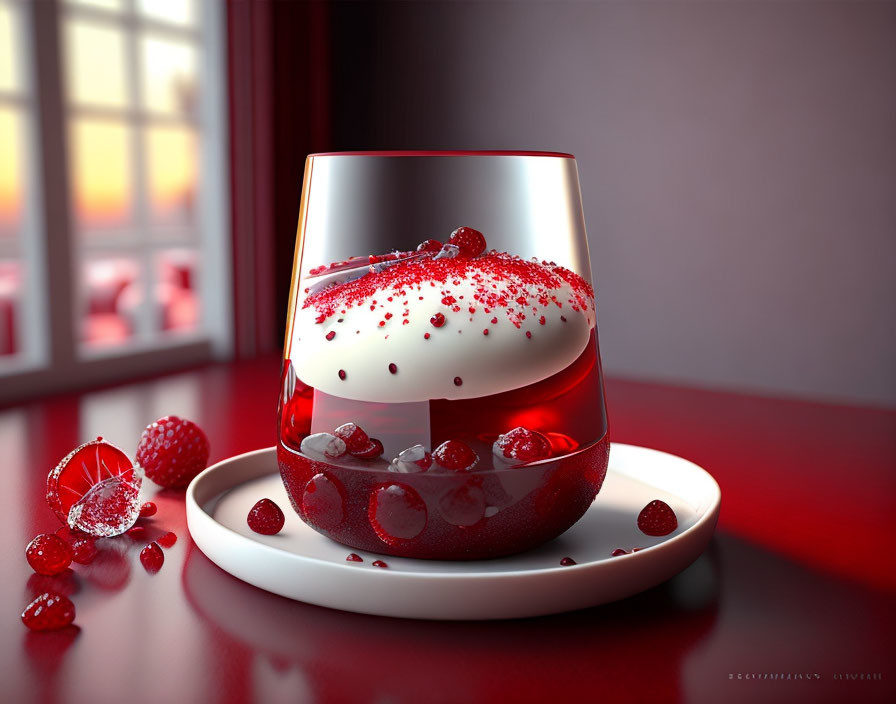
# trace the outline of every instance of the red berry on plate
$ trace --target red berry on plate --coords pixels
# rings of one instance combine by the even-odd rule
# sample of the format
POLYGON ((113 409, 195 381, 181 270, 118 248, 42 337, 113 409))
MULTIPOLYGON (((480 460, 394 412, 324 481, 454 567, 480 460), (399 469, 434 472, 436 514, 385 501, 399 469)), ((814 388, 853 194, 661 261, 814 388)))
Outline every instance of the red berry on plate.
POLYGON ((99 439, 81 445, 64 458, 50 473, 47 480, 47 502, 60 520, 69 527, 97 537, 110 537, 121 534, 133 525, 139 514, 138 496, 143 474, 120 449, 99 439))
POLYGON ((75 606, 67 596, 48 592, 42 594, 35 599, 26 607, 21 616, 23 622, 29 629, 38 631, 57 630, 69 625, 75 620, 75 606))
POLYGON ((354 423, 349 422, 342 425, 335 429, 335 435, 344 441, 347 448, 350 453, 369 451, 371 443, 368 435, 364 430, 354 423))
POLYGON ((177 541, 177 537, 175 533, 171 532, 167 532, 156 541, 159 545, 165 548, 169 548, 173 546, 177 541))
POLYGON ((273 535, 279 533, 283 527, 285 522, 285 517, 283 512, 277 504, 270 499, 264 498, 256 503, 249 512, 247 518, 247 522, 250 529, 257 533, 265 535, 273 535))
POLYGON ((486 250, 486 242, 482 233, 470 227, 461 227, 453 231, 449 239, 449 244, 455 245, 460 250, 458 256, 464 258, 472 258, 476 257, 486 250))
POLYGON ((673 510, 664 502, 660 500, 653 500, 644 507, 639 514, 637 520, 638 527, 643 533, 653 536, 662 536, 667 535, 675 530, 678 526, 677 519, 673 510))
POLYGON ((418 252, 438 253, 442 248, 442 243, 434 239, 428 239, 419 244, 416 250, 418 252))
POLYGON ((450 440, 443 443, 433 451, 432 457, 435 462, 443 468, 459 472, 464 472, 469 471, 477 464, 479 459, 477 454, 466 444, 457 440, 450 440))
POLYGON ((413 539, 423 531, 427 523, 427 510, 424 501, 414 489, 404 484, 395 483, 378 487, 371 495, 368 507, 368 518, 377 536, 388 545, 396 545, 405 540, 413 539))
POLYGON ((153 542, 142 549, 140 553, 140 560, 145 570, 152 574, 157 573, 161 568, 164 562, 164 555, 161 549, 157 543, 153 542))
POLYGON ((360 459, 367 460, 373 460, 381 456, 384 451, 383 445, 381 441, 375 438, 370 438, 368 446, 360 450, 354 451, 350 451, 352 455, 360 459))
POLYGON ((157 508, 156 504, 150 501, 142 504, 140 508, 139 517, 144 518, 151 517, 157 513, 157 508))
POLYGON ((72 562, 73 554, 71 546, 56 534, 40 534, 29 543, 25 551, 27 561, 34 571, 41 575, 50 576, 59 574, 66 570, 72 562))
POLYGON ((493 453, 501 457, 526 463, 549 458, 552 453, 551 443, 547 437, 541 433, 520 426, 504 434, 499 436, 493 447, 493 453))
POLYGON ((191 421, 174 416, 165 416, 152 423, 143 431, 136 453, 136 461, 144 469, 146 476, 157 484, 164 487, 184 487, 207 466, 210 451, 208 439, 200 427, 191 421))

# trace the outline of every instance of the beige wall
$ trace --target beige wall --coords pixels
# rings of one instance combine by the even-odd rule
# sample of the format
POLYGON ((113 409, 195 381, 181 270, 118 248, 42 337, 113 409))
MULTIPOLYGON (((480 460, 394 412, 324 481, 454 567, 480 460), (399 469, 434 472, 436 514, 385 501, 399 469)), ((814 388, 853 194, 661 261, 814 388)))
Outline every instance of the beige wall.
POLYGON ((356 7, 336 9, 336 138, 340 148, 527 148, 574 152, 578 159, 598 295, 600 336, 607 374, 796 396, 896 405, 896 3, 785 2, 391 3, 366 11, 370 24, 362 28, 356 7))

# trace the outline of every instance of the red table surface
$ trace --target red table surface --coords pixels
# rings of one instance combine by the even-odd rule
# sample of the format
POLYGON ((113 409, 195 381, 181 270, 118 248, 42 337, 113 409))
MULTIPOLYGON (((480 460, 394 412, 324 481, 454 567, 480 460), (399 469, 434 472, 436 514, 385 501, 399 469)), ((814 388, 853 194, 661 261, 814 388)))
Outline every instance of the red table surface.
POLYGON ((147 574, 137 558, 141 544, 121 536, 103 558, 52 580, 77 604, 76 626, 54 633, 31 633, 19 622, 20 611, 46 583, 29 569, 22 551, 32 536, 60 525, 44 502, 46 474, 75 444, 100 434, 132 452, 143 426, 169 412, 193 418, 205 428, 212 443, 212 461, 273 444, 279 360, 270 358, 206 368, 121 387, 42 400, 0 412, 3 489, 0 493, 0 555, 3 561, 0 666, 4 702, 203 702, 352 701, 366 702, 617 701, 753 702, 758 701, 893 701, 896 694, 894 594, 896 571, 892 548, 896 541, 896 412, 802 402, 612 380, 607 385, 612 439, 680 454, 709 469, 722 487, 722 511, 716 535, 707 552, 677 577, 645 593, 612 604, 557 616, 501 622, 427 622, 364 616, 293 602, 249 586, 217 568, 193 544, 186 530, 183 491, 157 491, 158 514, 148 522, 151 537, 172 529, 179 537, 158 574, 147 574))

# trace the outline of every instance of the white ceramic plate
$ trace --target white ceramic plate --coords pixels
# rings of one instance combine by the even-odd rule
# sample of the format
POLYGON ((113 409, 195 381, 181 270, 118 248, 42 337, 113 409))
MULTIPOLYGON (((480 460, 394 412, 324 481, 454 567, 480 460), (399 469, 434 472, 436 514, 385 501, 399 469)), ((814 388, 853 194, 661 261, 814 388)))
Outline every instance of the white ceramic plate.
POLYGON ((255 586, 292 599, 338 609, 376 615, 445 620, 517 618, 548 614, 588 607, 630 596, 668 579, 694 561, 708 545, 718 517, 721 494, 717 483, 707 472, 691 462, 670 454, 630 445, 612 444, 608 473, 600 494, 581 520, 566 533, 540 548, 506 558, 464 562, 419 560, 378 555, 343 546, 310 529, 291 509, 277 469, 275 447, 233 457, 209 467, 191 482, 186 497, 188 527, 197 546, 222 569, 255 586), (667 537, 646 537, 636 526, 637 513, 652 499, 662 499, 675 510, 680 527, 667 537), (261 498, 269 497, 285 510, 285 528, 276 536, 263 536, 250 531, 245 520, 251 507, 261 498), (638 552, 612 558, 614 548, 630 549, 644 548, 638 552), (345 561, 350 551, 361 555, 363 563, 345 561), (568 555, 578 564, 564 568, 559 561, 568 555), (371 566, 376 558, 386 561, 388 569, 371 566))

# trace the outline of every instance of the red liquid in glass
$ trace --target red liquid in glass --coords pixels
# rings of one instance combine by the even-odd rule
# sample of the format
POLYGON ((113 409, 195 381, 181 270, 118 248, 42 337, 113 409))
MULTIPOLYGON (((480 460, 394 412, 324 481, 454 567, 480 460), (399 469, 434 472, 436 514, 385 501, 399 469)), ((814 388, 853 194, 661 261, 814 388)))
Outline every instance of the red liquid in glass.
POLYGON ((363 550, 409 557, 439 559, 477 559, 501 556, 533 548, 563 533, 585 513, 600 489, 606 473, 609 449, 598 348, 593 329, 590 341, 578 359, 562 371, 539 382, 500 394, 460 400, 433 400, 410 404, 361 402, 329 396, 300 382, 289 359, 284 362, 281 384, 278 457, 280 471, 294 510, 309 526, 343 544, 363 550), (348 421, 357 424, 386 447, 381 458, 369 462, 346 456, 330 462, 301 454, 301 441, 311 433, 332 432, 348 421), (418 443, 430 451, 446 440, 460 440, 468 444, 481 458, 472 472, 456 473, 437 468, 410 474, 389 471, 391 461, 402 450, 418 443), (492 457, 492 446, 497 436, 520 425, 544 433, 551 441, 553 457, 523 466, 505 465, 492 457))

